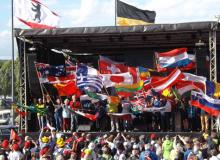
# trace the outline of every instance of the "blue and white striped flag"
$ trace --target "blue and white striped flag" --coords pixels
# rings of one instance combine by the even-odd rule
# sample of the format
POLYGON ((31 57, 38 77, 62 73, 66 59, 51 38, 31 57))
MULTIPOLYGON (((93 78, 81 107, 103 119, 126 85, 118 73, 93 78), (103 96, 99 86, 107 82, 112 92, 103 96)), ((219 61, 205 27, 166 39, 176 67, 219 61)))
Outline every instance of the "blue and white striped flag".
POLYGON ((77 73, 76 71, 77 79, 77 87, 78 87, 82 90, 86 90, 101 91, 102 87, 103 89, 103 85, 102 81, 101 76, 98 75, 98 71, 95 69, 91 67, 86 66, 86 65, 81 64, 77 66, 77 73))

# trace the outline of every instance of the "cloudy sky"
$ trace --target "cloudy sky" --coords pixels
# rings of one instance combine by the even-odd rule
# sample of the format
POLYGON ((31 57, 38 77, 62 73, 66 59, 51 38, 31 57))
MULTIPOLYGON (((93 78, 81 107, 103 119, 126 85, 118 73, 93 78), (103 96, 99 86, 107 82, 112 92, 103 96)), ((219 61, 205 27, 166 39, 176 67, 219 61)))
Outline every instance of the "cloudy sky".
MULTIPOLYGON (((154 10, 157 14, 155 23, 179 23, 183 22, 204 21, 211 21, 218 20, 214 17, 217 15, 220 15, 220 0, 121 0, 142 9, 154 10)), ((52 10, 59 14, 61 16, 60 23, 60 27, 70 27, 93 26, 105 26, 114 25, 115 4, 115 0, 41 0, 41 2, 48 6, 52 10)), ((11 0, 0 0, 0 21, 1 19, 0 28, 0 59, 11 59, 11 41, 10 37, 11 31, 11 0)), ((27 28, 26 26, 22 25, 19 21, 15 20, 15 27, 20 28, 27 28)))

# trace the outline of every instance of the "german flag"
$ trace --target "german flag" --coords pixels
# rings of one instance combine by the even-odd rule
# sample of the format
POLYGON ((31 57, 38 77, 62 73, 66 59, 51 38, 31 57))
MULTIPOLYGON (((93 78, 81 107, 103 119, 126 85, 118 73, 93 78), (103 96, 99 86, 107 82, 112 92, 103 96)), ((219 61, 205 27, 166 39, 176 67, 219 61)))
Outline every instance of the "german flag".
POLYGON ((125 26, 140 25, 144 25, 152 23, 154 23, 156 15, 156 11, 142 10, 135 7, 125 3, 118 0, 117 1, 117 25, 120 26, 125 26))

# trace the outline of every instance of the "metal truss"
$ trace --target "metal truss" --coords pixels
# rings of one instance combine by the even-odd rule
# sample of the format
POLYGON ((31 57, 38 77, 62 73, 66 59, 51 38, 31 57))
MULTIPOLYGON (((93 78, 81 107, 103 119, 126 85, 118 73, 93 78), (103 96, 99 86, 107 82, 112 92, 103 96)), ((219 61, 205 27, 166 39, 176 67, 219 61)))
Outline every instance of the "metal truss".
MULTIPOLYGON (((209 44, 210 60, 210 81, 218 82, 217 81, 217 56, 216 35, 217 25, 213 25, 215 26, 212 26, 212 28, 209 32, 209 44)), ((216 119, 213 116, 211 119, 211 129, 214 130, 214 129, 218 131, 218 127, 216 119)))
MULTIPOLYGON (((21 104, 26 106, 27 102, 27 78, 26 80, 27 76, 26 63, 26 46, 25 41, 20 41, 20 46, 21 44, 19 54, 20 54, 19 59, 20 57, 20 92, 19 90, 20 94, 20 102, 21 104)), ((24 117, 20 116, 19 128, 20 132, 21 130, 25 130, 26 133, 27 131, 27 126, 28 128, 27 119, 27 115, 24 117)), ((26 108, 25 110, 21 108, 21 110, 26 112, 26 108)))

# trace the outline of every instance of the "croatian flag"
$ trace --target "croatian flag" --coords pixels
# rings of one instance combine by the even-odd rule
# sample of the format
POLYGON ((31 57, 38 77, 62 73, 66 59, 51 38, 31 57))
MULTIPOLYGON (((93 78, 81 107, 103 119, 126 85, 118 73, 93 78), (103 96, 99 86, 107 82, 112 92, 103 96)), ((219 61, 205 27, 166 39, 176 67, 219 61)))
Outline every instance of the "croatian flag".
POLYGON ((185 67, 187 68, 183 69, 183 70, 187 69, 191 69, 195 66, 194 65, 195 59, 194 55, 189 55, 187 52, 187 48, 178 48, 167 52, 160 53, 156 53, 157 63, 158 63, 157 66, 158 71, 164 71, 175 68, 179 68, 181 69, 185 67))
POLYGON ((77 80, 77 87, 78 87, 82 90, 89 91, 87 90, 97 91, 101 91, 101 90, 103 87, 102 80, 100 75, 98 75, 98 71, 95 69, 91 67, 81 64, 77 66, 77 72, 76 70, 77 80))
POLYGON ((191 93, 191 105, 199 108, 205 111, 210 114, 210 115, 215 116, 217 117, 220 113, 220 100, 218 99, 214 99, 202 93, 197 92, 193 91, 191 93))
POLYGON ((54 12, 53 12, 46 6, 37 0, 14 0, 14 14, 17 19, 18 17, 18 20, 32 28, 48 28, 46 29, 56 28, 58 25, 60 17, 54 12))

